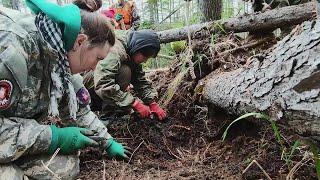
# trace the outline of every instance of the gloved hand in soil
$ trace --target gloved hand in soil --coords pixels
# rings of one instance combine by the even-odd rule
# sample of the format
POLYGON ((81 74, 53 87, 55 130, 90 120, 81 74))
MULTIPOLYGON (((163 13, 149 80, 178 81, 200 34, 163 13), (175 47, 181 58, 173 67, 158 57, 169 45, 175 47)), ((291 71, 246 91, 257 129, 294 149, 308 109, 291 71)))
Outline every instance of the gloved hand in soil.
POLYGON ((53 125, 50 126, 52 132, 51 139, 51 144, 49 148, 49 154, 53 154, 57 148, 60 148, 60 152, 63 154, 69 154, 83 148, 90 146, 96 146, 100 145, 94 140, 88 137, 94 135, 94 132, 90 130, 83 128, 73 127, 59 128, 53 125))
POLYGON ((128 150, 131 149, 127 147, 122 145, 123 144, 119 143, 113 139, 109 139, 107 145, 106 149, 108 156, 112 158, 116 157, 124 159, 129 159, 128 155, 131 155, 131 152, 128 150))
POLYGON ((149 118, 151 114, 150 108, 147 106, 143 104, 143 103, 136 99, 133 104, 132 106, 135 111, 138 112, 138 113, 141 119, 142 118, 149 118))
POLYGON ((167 115, 166 116, 166 111, 161 108, 158 103, 154 102, 153 102, 149 104, 149 107, 151 111, 151 113, 155 113, 158 117, 159 120, 161 121, 165 119, 167 115))

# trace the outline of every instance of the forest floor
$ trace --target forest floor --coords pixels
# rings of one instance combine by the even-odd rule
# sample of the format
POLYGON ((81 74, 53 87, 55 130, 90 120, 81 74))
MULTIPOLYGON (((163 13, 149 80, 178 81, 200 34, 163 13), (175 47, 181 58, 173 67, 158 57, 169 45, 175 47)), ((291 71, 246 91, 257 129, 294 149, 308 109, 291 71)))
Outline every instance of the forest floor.
MULTIPOLYGON (((140 120, 129 118, 111 122, 108 127, 109 131, 119 142, 123 142, 133 150, 133 155, 128 162, 111 160, 103 153, 96 149, 90 148, 83 151, 80 157, 81 162, 79 179, 192 179, 268 179, 266 174, 273 179, 295 179, 304 180, 316 179, 316 172, 312 155, 307 150, 307 146, 301 144, 291 153, 292 146, 298 138, 291 130, 282 125, 278 125, 282 138, 286 140, 280 145, 269 122, 264 120, 253 119, 241 121, 232 126, 225 141, 220 140, 223 133, 230 122, 237 118, 226 113, 221 110, 209 106, 201 100, 201 93, 196 93, 200 80, 211 72, 218 73, 229 71, 245 66, 251 56, 267 51, 274 42, 269 39, 262 38, 261 42, 249 43, 233 35, 226 37, 217 38, 215 44, 204 42, 195 42, 196 45, 192 48, 194 53, 199 55, 192 58, 196 65, 199 64, 199 68, 193 70, 197 79, 192 79, 185 75, 168 101, 162 97, 160 102, 166 106, 169 119, 165 122, 160 122, 154 119, 146 119, 140 120), (258 162, 262 169, 255 164, 249 166, 252 161, 258 162)), ((150 77, 161 96, 168 97, 168 89, 175 85, 171 84, 187 63, 182 63, 181 59, 186 58, 182 52, 168 69, 149 73, 150 77)))

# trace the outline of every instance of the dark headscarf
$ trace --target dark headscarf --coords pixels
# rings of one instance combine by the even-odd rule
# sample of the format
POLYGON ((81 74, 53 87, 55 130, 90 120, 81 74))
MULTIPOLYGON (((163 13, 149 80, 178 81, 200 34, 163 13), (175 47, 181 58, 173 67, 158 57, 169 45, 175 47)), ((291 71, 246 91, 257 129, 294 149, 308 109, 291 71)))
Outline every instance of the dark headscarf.
POLYGON ((138 52, 142 49, 145 48, 151 48, 155 50, 155 52, 154 56, 156 56, 160 50, 160 43, 159 39, 157 35, 154 31, 150 30, 140 30, 138 31, 133 31, 129 33, 129 38, 127 44, 128 48, 128 52, 127 53, 131 56, 138 52))

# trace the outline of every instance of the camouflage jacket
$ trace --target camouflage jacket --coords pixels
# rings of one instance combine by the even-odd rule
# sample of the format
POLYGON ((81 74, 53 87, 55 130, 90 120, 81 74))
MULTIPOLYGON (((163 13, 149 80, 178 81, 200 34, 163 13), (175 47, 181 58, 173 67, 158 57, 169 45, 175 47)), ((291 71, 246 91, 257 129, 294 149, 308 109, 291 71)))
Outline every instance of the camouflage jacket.
POLYGON ((144 103, 148 104, 152 102, 158 95, 156 90, 151 86, 151 82, 147 80, 141 64, 135 64, 130 58, 127 53, 127 39, 129 31, 116 31, 116 35, 117 39, 115 45, 114 45, 106 58, 98 63, 96 68, 92 76, 85 76, 85 81, 84 79, 85 86, 89 89, 94 87, 96 93, 102 100, 110 102, 110 100, 118 106, 121 107, 130 107, 134 100, 134 96, 129 92, 121 90, 121 89, 116 79, 116 77, 119 73, 120 66, 124 64, 128 65, 131 69, 132 76, 131 79, 131 84, 133 85, 134 89, 138 96, 144 103))
MULTIPOLYGON (((34 17, 21 15, 21 13, 16 11, 0 7, 0 106, 0 163, 5 163, 16 160, 21 156, 29 154, 33 154, 46 153, 51 143, 51 131, 49 125, 42 125, 41 119, 47 115, 48 109, 51 79, 50 72, 57 64, 57 54, 49 49, 44 41, 42 41, 38 32, 34 24, 34 17)), ((83 85, 82 80, 80 75, 74 75, 72 79, 77 97, 81 105, 77 114, 77 120, 71 123, 80 127, 83 127, 97 131, 99 135, 107 138, 111 138, 105 126, 90 109, 87 102, 80 98, 84 90, 87 92, 83 85), (81 95, 78 97, 79 91, 81 95)), ((60 118, 64 119, 68 114, 67 102, 59 101, 60 113, 60 118)))

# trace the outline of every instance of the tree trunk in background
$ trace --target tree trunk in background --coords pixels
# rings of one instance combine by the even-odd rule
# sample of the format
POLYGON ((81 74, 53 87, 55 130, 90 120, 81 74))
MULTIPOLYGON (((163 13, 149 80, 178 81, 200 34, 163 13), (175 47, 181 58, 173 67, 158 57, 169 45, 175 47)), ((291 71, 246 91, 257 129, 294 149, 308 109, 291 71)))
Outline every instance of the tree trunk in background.
POLYGON ((155 17, 156 15, 155 19, 157 24, 159 23, 159 11, 158 4, 158 0, 155 0, 154 6, 155 12, 155 17))
MULTIPOLYGON (((161 16, 161 22, 164 18, 163 13, 164 11, 163 6, 163 2, 160 0, 160 4, 161 12, 160 10, 161 16)), ((159 20, 159 22, 160 22, 160 21, 159 20)))
POLYGON ((154 19, 155 15, 154 16, 155 13, 153 0, 148 0, 149 15, 149 20, 152 24, 155 23, 155 17, 154 19))
POLYGON ((210 21, 217 20, 221 19, 222 5, 222 0, 198 0, 198 5, 200 10, 202 14, 201 22, 206 22, 210 21))
POLYGON ((18 0, 13 0, 11 1, 12 7, 12 9, 19 10, 20 10, 20 1, 18 0))
POLYGON ((19 10, 20 3, 19 0, 2 0, 2 5, 7 8, 18 10, 19 10))
MULTIPOLYGON (((169 0, 169 10, 171 13, 173 9, 172 6, 172 0, 169 0)), ((170 16, 170 21, 168 22, 172 23, 172 16, 170 16)))
POLYGON ((247 66, 230 72, 220 73, 222 72, 214 72, 206 77, 200 84, 204 84, 203 96, 215 107, 220 107, 233 114, 239 115, 251 112, 265 112, 273 119, 278 120, 292 128, 300 135, 318 140, 320 140, 320 38, 320 20, 305 22, 293 32, 278 43, 269 53, 253 57, 247 66))
POLYGON ((312 19, 316 14, 316 5, 313 1, 309 3, 307 3, 294 6, 289 6, 277 9, 267 11, 263 13, 253 14, 247 14, 240 16, 223 20, 213 21, 199 24, 195 24, 188 27, 166 30, 157 32, 161 43, 166 43, 186 39, 188 38, 187 33, 189 29, 193 39, 209 36, 214 33, 218 33, 222 29, 227 32, 244 32, 258 30, 262 31, 273 30, 277 28, 286 27, 302 23, 304 21, 312 19), (216 25, 219 23, 220 27, 216 25))

